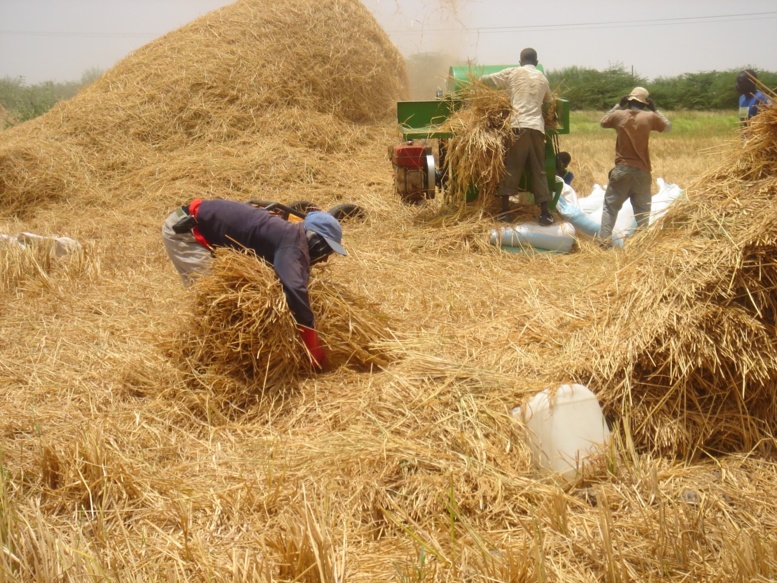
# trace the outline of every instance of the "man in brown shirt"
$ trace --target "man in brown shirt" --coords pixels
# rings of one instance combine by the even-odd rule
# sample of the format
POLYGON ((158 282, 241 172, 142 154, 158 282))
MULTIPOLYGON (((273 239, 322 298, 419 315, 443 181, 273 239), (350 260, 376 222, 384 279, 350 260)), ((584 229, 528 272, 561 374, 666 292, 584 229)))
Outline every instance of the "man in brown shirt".
POLYGON ((651 131, 666 132, 671 131, 671 123, 655 106, 646 89, 641 87, 635 87, 629 95, 622 98, 600 121, 601 127, 616 129, 616 150, 615 167, 609 172, 609 180, 605 194, 601 225, 598 235, 605 247, 611 245, 612 231, 619 212, 626 200, 630 200, 633 208, 638 228, 648 226, 651 207, 651 165, 649 155, 649 135, 651 131))

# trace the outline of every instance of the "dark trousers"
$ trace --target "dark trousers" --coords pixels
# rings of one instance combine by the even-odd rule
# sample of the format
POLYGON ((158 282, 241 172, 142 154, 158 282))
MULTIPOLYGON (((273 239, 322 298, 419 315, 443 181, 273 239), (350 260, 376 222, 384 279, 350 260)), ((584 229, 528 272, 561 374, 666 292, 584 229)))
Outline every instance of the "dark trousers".
POLYGON ((534 196, 535 204, 548 203, 551 199, 545 168, 545 136, 541 131, 532 129, 513 129, 513 139, 505 154, 505 173, 498 186, 497 191, 498 196, 512 196, 518 193, 520 180, 525 169, 529 171, 530 183, 530 190, 534 196))
POLYGON ((646 227, 649 223, 652 201, 650 189, 652 181, 651 174, 635 167, 620 165, 613 168, 610 172, 604 199, 603 211, 599 236, 602 240, 610 238, 618 215, 625 201, 630 199, 638 228, 646 227))

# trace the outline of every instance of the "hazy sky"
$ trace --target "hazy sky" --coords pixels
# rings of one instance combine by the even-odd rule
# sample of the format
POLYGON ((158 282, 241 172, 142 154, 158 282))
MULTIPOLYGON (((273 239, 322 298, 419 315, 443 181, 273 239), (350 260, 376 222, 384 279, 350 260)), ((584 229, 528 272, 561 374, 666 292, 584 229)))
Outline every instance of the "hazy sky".
MULTIPOLYGON (((642 3, 606 0, 552 0, 548 2, 516 0, 363 0, 401 51, 407 56, 417 52, 443 52, 483 64, 514 64, 522 47, 535 47, 546 70, 576 65, 600 70, 619 64, 645 77, 672 76, 690 72, 733 69, 746 65, 777 72, 777 0, 654 0, 642 3)), ((45 81, 77 81, 89 69, 107 70, 127 54, 158 37, 214 9, 231 4, 233 0, 0 0, 0 77, 24 78, 29 84, 45 81)))

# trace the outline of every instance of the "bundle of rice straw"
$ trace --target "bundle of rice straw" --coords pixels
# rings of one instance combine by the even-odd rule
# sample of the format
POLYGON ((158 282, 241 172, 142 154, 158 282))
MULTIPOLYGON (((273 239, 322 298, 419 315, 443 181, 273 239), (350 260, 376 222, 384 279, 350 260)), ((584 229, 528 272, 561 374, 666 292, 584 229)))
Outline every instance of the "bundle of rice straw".
POLYGON ((577 378, 594 381, 600 398, 610 412, 629 419, 636 440, 644 447, 665 453, 692 456, 700 451, 722 452, 748 450, 773 437, 777 429, 777 298, 777 110, 773 106, 760 112, 724 163, 688 189, 688 200, 677 203, 660 223, 634 239, 627 250, 630 258, 611 280, 592 291, 599 298, 593 330, 574 334, 569 345, 588 345, 594 353, 583 355, 576 367, 577 378))
POLYGON ((187 324, 188 329, 182 337, 179 356, 188 362, 195 372, 201 374, 206 372, 236 378, 261 390, 275 386, 293 383, 298 378, 306 363, 304 347, 299 339, 294 320, 286 305, 281 285, 273 269, 253 255, 229 249, 220 249, 216 251, 212 275, 198 278, 194 290, 191 318, 187 324))
MULTIPOLYGON (((447 170, 450 181, 445 193, 444 204, 458 216, 467 213, 498 212, 500 203, 494 195, 505 171, 504 155, 513 138, 510 122, 512 108, 507 92, 486 85, 472 74, 468 84, 460 90, 458 96, 464 104, 444 123, 444 129, 453 133, 447 148, 447 170), (477 198, 474 204, 468 205, 467 200, 476 194, 477 198)), ((550 106, 542 110, 547 130, 557 127, 555 94, 550 106)))
POLYGON ((22 288, 28 291, 37 286, 43 289, 55 289, 61 280, 69 279, 83 281, 93 279, 99 274, 100 268, 99 261, 92 246, 75 248, 68 254, 59 254, 57 239, 50 237, 23 238, 25 234, 11 236, 0 233, 0 292, 12 291, 22 288), (24 245, 20 244, 20 237, 24 240, 24 245))
POLYGON ((392 348, 395 344, 389 328, 389 318, 372 303, 350 292, 347 288, 327 279, 312 276, 309 288, 312 307, 315 315, 319 334, 326 349, 330 365, 335 366, 345 365, 360 370, 370 370, 376 367, 384 367, 396 359, 392 348))
MULTIPOLYGON (((269 389, 294 387, 311 369, 305 347, 300 338, 295 321, 287 305, 281 284, 272 266, 250 253, 225 248, 216 250, 212 274, 198 278, 194 288, 194 303, 186 329, 176 340, 171 354, 177 362, 190 368, 202 386, 204 378, 211 393, 210 399, 218 403, 219 408, 242 407, 252 398, 249 393, 261 393, 269 389)), ((388 364, 391 359, 389 350, 380 346, 389 339, 387 328, 388 319, 364 301, 336 285, 311 277, 310 288, 311 305, 315 315, 320 339, 326 350, 329 367, 333 369, 343 365, 363 369, 388 364)))
POLYGON ((449 180, 444 196, 445 206, 458 215, 468 212, 487 210, 499 204, 494 196, 498 184, 504 172, 504 153, 511 137, 509 121, 511 105, 505 92, 488 87, 473 76, 460 94, 463 104, 444 124, 443 129, 454 133, 447 146, 447 169, 449 180), (477 191, 476 204, 467 206, 467 196, 477 191))

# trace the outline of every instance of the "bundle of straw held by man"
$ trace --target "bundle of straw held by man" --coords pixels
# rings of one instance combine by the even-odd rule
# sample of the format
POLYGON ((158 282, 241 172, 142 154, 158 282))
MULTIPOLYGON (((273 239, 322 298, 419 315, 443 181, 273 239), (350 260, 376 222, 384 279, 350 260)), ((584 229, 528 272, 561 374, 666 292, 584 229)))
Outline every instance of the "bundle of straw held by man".
MULTIPOLYGON (((293 385, 311 371, 306 350, 299 336, 296 323, 287 305, 281 284, 272 267, 251 253, 219 248, 215 254, 212 273, 199 278, 194 286, 193 305, 185 331, 179 335, 175 352, 178 360, 187 363, 196 374, 214 375, 240 380, 233 390, 242 391, 248 386, 260 392, 270 388, 293 385)), ((390 351, 382 343, 390 340, 387 318, 372 305, 313 271, 309 287, 311 306, 315 315, 320 338, 326 350, 329 367, 334 369, 344 365, 361 370, 384 366, 391 360, 390 351)), ((229 400, 237 395, 223 394, 222 399, 229 400)))
MULTIPOLYGON (((486 85, 473 76, 468 84, 460 90, 458 96, 462 104, 444 124, 444 129, 453 134, 446 149, 447 171, 450 179, 444 194, 445 206, 459 216, 467 213, 498 212, 501 203, 495 197, 498 185, 505 171, 504 158, 506 150, 513 138, 510 122, 512 106, 506 92, 486 85)), ((555 98, 551 105, 544 110, 543 114, 547 128, 556 127, 555 98)))

